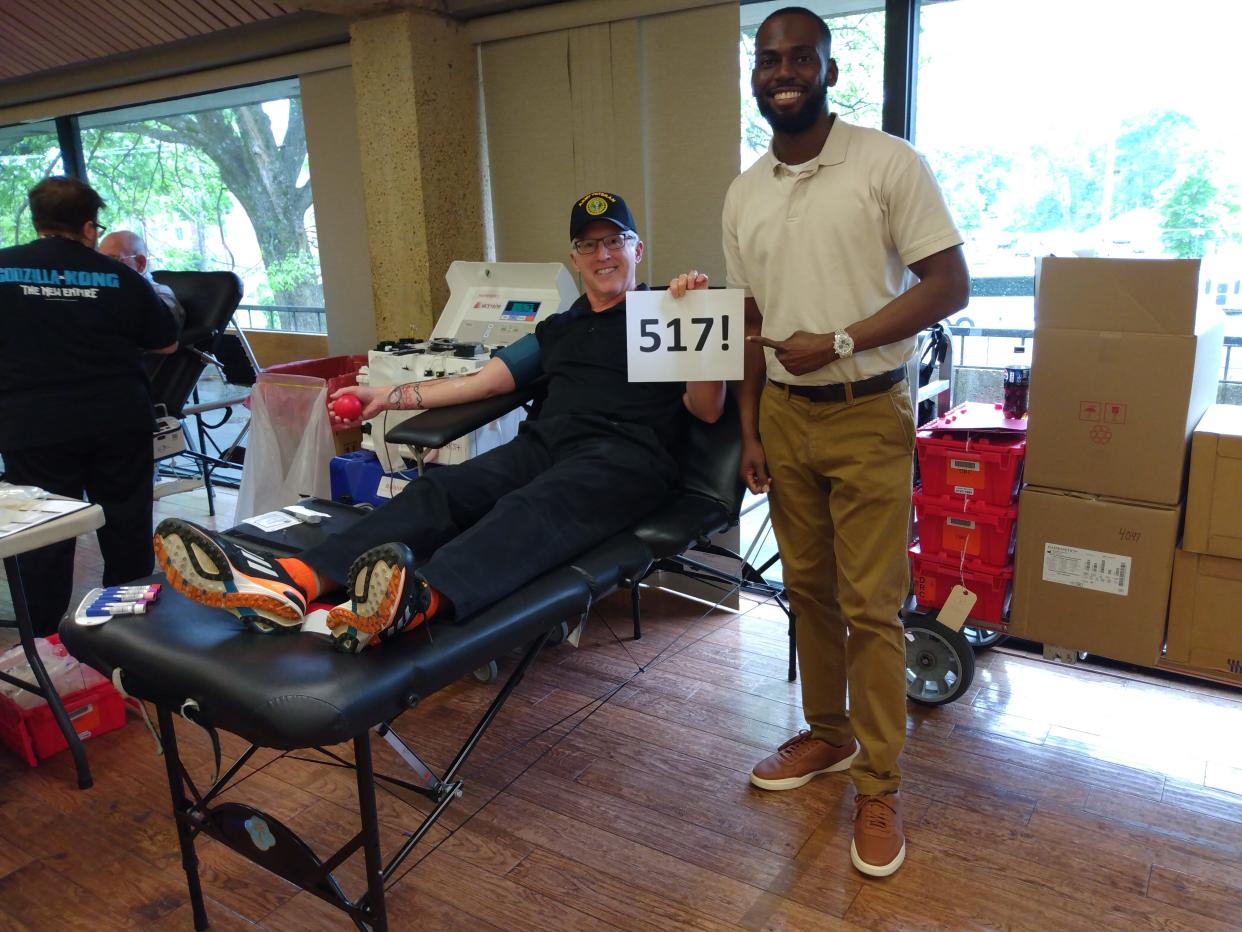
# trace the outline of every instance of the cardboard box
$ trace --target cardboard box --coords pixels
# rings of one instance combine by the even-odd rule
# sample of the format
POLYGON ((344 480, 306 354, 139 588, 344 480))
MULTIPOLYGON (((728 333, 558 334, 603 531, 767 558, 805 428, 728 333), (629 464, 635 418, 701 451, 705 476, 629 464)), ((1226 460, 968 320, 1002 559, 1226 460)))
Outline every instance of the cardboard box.
POLYGON ((1197 260, 1042 259, 1038 265, 1035 333, 1025 480, 1036 486, 1074 490, 1101 496, 1173 505, 1183 500, 1188 442, 1195 425, 1218 395, 1224 322, 1216 311, 1197 316, 1197 260))
POLYGON ((362 434, 360 425, 333 431, 334 449, 337 456, 359 451, 362 447, 362 434))
POLYGON ((1046 644, 1083 651, 1111 659, 1151 666, 1159 659, 1163 645, 1175 546, 1180 514, 1176 507, 1112 500, 1060 490, 1026 486, 1020 496, 1015 587, 1009 633, 1046 644))
POLYGON ((1242 679, 1242 561, 1178 550, 1175 562, 1165 658, 1169 661, 1242 679))
POLYGON ((1036 328, 1176 335, 1190 335, 1196 332, 1198 302, 1199 260, 1070 258, 1044 257, 1036 261, 1036 328))
POLYGON ((1185 525, 1182 546, 1187 551, 1242 560, 1242 405, 1213 405, 1200 421, 1192 436, 1185 525))

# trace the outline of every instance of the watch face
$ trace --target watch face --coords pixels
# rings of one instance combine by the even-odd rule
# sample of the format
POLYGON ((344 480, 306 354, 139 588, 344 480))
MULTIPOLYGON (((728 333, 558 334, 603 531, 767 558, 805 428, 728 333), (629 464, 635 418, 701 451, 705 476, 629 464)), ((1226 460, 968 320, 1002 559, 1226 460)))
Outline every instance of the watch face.
POLYGON ((840 358, 847 358, 852 355, 854 344, 852 339, 848 334, 843 331, 837 331, 834 335, 834 350, 840 358))

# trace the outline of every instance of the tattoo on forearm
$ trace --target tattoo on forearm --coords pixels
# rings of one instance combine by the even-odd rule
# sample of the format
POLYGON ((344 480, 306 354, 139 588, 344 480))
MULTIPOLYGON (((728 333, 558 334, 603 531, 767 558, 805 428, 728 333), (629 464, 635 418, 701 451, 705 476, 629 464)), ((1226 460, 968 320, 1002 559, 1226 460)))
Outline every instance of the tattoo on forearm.
POLYGON ((420 382, 408 383, 398 386, 390 393, 389 400, 401 410, 421 410, 426 408, 422 395, 422 389, 436 382, 444 381, 444 379, 433 379, 420 382))

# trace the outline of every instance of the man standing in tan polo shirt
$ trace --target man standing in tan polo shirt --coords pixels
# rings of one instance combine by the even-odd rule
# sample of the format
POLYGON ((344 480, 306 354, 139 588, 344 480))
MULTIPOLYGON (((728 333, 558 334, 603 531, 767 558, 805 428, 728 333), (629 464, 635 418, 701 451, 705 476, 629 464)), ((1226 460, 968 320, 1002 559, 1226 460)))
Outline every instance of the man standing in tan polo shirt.
POLYGON ((804 711, 809 727, 755 766, 750 781, 765 790, 794 790, 821 773, 848 769, 856 790, 852 862, 864 874, 883 877, 899 869, 905 855, 897 760, 905 740, 905 655, 899 611, 910 587, 907 548, 915 423, 905 371, 920 331, 966 305, 970 284, 958 233, 927 163, 903 140, 841 121, 829 111, 826 94, 839 77, 827 24, 809 9, 787 8, 769 15, 758 31, 751 90, 774 133, 770 151, 733 182, 726 199, 723 222, 728 284, 746 290, 746 377, 739 395, 743 432, 742 475, 753 493, 767 492, 788 595, 796 613, 804 711))

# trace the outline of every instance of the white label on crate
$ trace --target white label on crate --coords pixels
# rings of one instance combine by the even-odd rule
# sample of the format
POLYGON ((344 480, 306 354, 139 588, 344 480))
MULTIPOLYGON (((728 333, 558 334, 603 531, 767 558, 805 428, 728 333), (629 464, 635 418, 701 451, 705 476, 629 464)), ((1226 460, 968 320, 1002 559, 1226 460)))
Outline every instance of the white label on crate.
POLYGON ((961 585, 955 585, 951 591, 944 604, 937 613, 937 621, 955 631, 960 630, 977 601, 977 595, 961 585))
POLYGON ((1063 545, 1045 543, 1042 580, 1122 596, 1128 595, 1132 558, 1123 556, 1063 545))
POLYGON ((951 526, 972 530, 976 528, 976 524, 974 521, 967 519, 951 517, 946 517, 946 523, 951 526))
POLYGON ((975 491, 974 487, 958 486, 954 486, 954 493, 960 495, 968 497, 974 495, 975 491))
POLYGON ((950 458, 950 468, 959 471, 966 471, 977 472, 981 470, 981 463, 973 460, 950 458))
POLYGON ((390 498, 394 497, 406 488, 411 480, 399 478, 392 476, 382 476, 379 481, 376 493, 378 497, 390 498))

